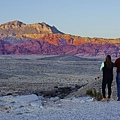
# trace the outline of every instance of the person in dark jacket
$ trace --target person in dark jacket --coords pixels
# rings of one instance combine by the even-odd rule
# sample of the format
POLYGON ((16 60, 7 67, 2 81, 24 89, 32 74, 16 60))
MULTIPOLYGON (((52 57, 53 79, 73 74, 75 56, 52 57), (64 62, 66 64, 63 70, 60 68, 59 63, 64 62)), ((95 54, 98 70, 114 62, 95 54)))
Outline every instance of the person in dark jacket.
POLYGON ((100 68, 100 71, 101 69, 103 73, 102 88, 102 95, 103 97, 101 101, 107 101, 105 100, 109 101, 111 97, 111 87, 113 79, 113 68, 114 64, 113 63, 111 60, 111 56, 109 55, 107 55, 104 62, 102 64, 100 68), (106 99, 106 89, 105 91, 106 88, 106 84, 108 88, 108 96, 106 99))
POLYGON ((114 65, 117 69, 116 73, 117 72, 116 78, 117 90, 117 94, 118 100, 116 101, 120 101, 120 51, 119 54, 119 58, 116 59, 114 65))

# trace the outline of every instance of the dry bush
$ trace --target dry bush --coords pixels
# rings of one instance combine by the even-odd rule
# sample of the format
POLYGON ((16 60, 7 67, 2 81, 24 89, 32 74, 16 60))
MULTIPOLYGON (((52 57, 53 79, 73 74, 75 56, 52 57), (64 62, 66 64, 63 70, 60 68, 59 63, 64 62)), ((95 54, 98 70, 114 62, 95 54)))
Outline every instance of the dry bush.
POLYGON ((96 100, 100 101, 102 98, 102 94, 100 88, 99 91, 95 91, 97 90, 94 88, 92 89, 90 89, 86 90, 86 95, 88 95, 95 98, 96 100))

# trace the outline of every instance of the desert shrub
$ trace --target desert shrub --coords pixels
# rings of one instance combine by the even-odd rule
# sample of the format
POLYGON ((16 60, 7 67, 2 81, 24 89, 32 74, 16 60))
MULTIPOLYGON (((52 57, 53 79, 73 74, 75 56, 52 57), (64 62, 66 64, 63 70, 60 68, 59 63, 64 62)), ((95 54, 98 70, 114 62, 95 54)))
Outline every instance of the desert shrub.
POLYGON ((92 89, 88 89, 87 91, 86 89, 86 94, 92 97, 93 97, 93 93, 92 89))
POLYGON ((93 88, 93 95, 96 99, 97 96, 97 92, 95 88, 93 88))
POLYGON ((100 101, 102 98, 102 94, 100 88, 99 91, 95 91, 97 90, 94 88, 92 89, 90 89, 86 90, 86 94, 90 96, 95 98, 96 100, 100 101))
POLYGON ((98 92, 97 91, 97 96, 96 97, 99 102, 102 98, 102 94, 100 88, 98 92))

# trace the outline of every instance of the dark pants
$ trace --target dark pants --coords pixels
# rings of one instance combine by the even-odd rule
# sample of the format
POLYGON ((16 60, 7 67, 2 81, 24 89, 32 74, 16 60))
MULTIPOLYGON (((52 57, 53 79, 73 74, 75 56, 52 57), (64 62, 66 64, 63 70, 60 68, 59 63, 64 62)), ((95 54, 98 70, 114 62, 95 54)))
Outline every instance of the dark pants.
POLYGON ((120 73, 117 73, 116 79, 117 87, 117 93, 118 99, 120 102, 120 73))
POLYGON ((102 83, 102 90, 103 98, 106 98, 106 92, 105 88, 106 90, 106 84, 108 88, 108 98, 112 97, 111 96, 111 87, 112 81, 110 80, 103 80, 102 83))

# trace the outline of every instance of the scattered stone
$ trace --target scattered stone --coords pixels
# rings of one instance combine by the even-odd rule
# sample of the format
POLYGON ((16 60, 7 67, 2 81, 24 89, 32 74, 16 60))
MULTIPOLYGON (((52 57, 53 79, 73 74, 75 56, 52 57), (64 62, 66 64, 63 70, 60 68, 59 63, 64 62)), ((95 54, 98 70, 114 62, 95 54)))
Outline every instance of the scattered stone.
POLYGON ((12 93, 7 93, 7 95, 12 95, 12 93))
POLYGON ((0 111, 4 111, 5 110, 10 111, 12 109, 9 107, 0 107, 0 111))
POLYGON ((51 97, 50 100, 54 102, 57 102, 55 101, 60 100, 60 98, 58 97, 51 97))
POLYGON ((15 115, 22 115, 24 113, 18 113, 15 115))

